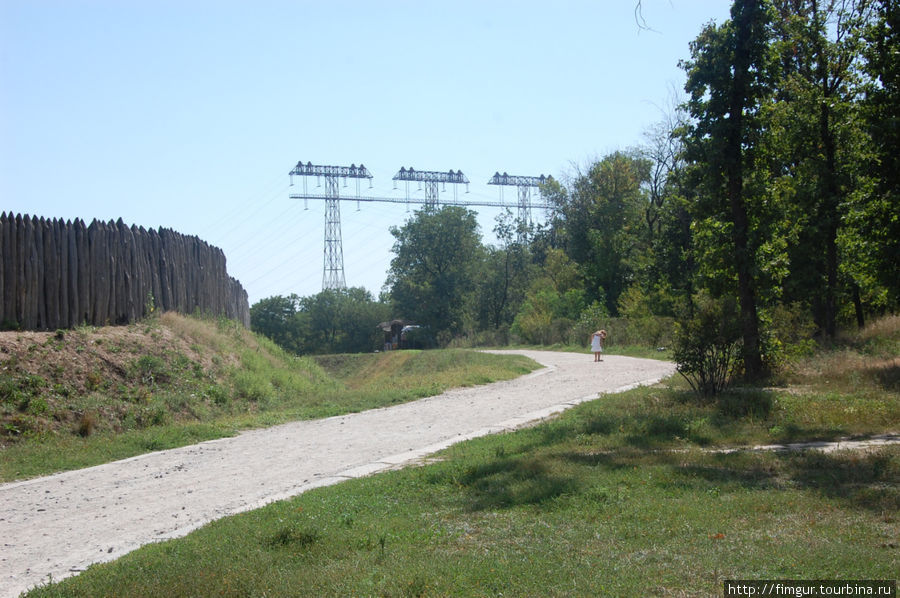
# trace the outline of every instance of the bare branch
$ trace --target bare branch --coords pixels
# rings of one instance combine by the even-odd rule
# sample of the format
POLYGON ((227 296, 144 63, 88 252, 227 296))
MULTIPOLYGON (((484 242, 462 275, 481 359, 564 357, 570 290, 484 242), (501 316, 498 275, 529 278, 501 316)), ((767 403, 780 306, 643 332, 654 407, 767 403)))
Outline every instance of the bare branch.
POLYGON ((634 11, 635 16, 635 20, 639 30, 645 29, 648 30, 650 29, 647 24, 642 12, 642 0, 637 0, 634 11))

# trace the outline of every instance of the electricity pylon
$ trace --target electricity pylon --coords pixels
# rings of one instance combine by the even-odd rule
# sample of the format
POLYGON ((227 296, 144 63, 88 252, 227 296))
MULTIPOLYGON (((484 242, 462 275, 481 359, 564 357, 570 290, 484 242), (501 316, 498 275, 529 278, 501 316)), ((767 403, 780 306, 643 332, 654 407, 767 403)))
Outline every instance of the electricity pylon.
POLYGON ((303 176, 304 194, 306 194, 307 176, 323 177, 325 184, 325 200, 326 204, 323 285, 323 290, 329 289, 340 290, 346 288, 342 248, 339 187, 338 178, 356 178, 357 196, 359 195, 359 180, 373 178, 364 165, 347 167, 315 165, 299 162, 289 174, 303 176))
MULTIPOLYGON (((360 196, 359 180, 374 178, 363 165, 346 167, 334 166, 321 166, 299 162, 289 174, 303 176, 303 193, 290 194, 290 199, 322 200, 326 202, 325 249, 325 263, 323 275, 323 289, 346 289, 343 262, 339 201, 356 201, 358 209, 361 202, 373 202, 403 204, 415 204, 435 208, 441 205, 472 207, 480 206, 502 208, 510 207, 502 199, 502 187, 500 201, 491 201, 483 199, 458 199, 457 184, 465 184, 467 194, 469 181, 462 171, 435 172, 403 168, 392 178, 396 181, 403 181, 407 184, 405 198, 360 196), (340 177, 356 179, 356 197, 340 197, 338 181, 340 177), (325 194, 310 194, 307 188, 308 176, 325 177, 325 194), (417 182, 424 187, 425 199, 410 196, 409 182, 417 182), (447 182, 453 185, 453 198, 441 199, 440 192, 446 189, 447 182)), ((497 185, 513 185, 519 187, 519 218, 530 222, 530 211, 532 207, 551 209, 552 205, 545 201, 531 201, 531 189, 549 181, 552 177, 516 177, 496 173, 489 183, 497 185)), ((520 229, 519 240, 524 241, 525 232, 520 229)))
POLYGON ((532 223, 531 207, 532 208, 531 194, 532 188, 537 188, 540 194, 540 187, 553 178, 542 175, 540 177, 508 175, 505 171, 502 175, 495 171, 495 175, 488 181, 488 185, 516 186, 518 190, 518 219, 520 224, 519 229, 519 241, 524 241, 525 233, 532 223))

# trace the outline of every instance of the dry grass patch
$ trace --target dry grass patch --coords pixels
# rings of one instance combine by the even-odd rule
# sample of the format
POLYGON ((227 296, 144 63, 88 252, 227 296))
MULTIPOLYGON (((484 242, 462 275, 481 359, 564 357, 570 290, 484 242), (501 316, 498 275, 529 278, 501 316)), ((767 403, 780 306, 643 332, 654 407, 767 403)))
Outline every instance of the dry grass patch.
POLYGON ((885 339, 891 339, 895 341, 900 337, 900 314, 896 314, 882 317, 871 322, 861 330, 849 336, 850 340, 855 340, 863 343, 885 339))

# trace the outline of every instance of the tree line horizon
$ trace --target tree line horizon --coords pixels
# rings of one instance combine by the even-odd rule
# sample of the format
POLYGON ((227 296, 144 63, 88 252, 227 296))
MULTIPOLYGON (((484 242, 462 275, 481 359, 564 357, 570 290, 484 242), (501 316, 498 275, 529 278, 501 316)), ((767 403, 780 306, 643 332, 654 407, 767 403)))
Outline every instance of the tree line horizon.
POLYGON ((391 228, 394 255, 383 290, 377 299, 363 289, 327 290, 311 297, 269 297, 251 306, 251 326, 295 352, 367 351, 379 346, 373 323, 400 317, 429 327, 440 346, 464 339, 474 343, 587 344, 578 335, 612 317, 640 323, 645 340, 668 338, 675 348, 724 343, 735 349, 735 372, 753 380, 764 376, 794 351, 802 350, 813 340, 833 340, 842 326, 861 326, 872 317, 897 311, 900 300, 900 102, 897 25, 900 18, 899 0, 735 0, 725 23, 708 23, 690 44, 690 58, 681 62, 685 95, 652 126, 639 146, 610 153, 542 186, 543 197, 555 207, 546 225, 532 226, 504 213, 496 220, 497 245, 484 245, 473 211, 456 206, 418 209, 404 225, 391 228))

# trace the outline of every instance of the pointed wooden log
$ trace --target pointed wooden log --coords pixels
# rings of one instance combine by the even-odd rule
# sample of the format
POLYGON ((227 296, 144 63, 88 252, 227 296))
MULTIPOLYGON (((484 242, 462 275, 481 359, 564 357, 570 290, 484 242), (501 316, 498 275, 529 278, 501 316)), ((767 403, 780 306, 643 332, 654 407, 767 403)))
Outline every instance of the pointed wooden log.
POLYGON ((8 270, 10 266, 8 251, 9 235, 9 222, 5 211, 0 216, 0 328, 4 328, 11 324, 9 317, 7 298, 9 287, 7 283, 8 270))

